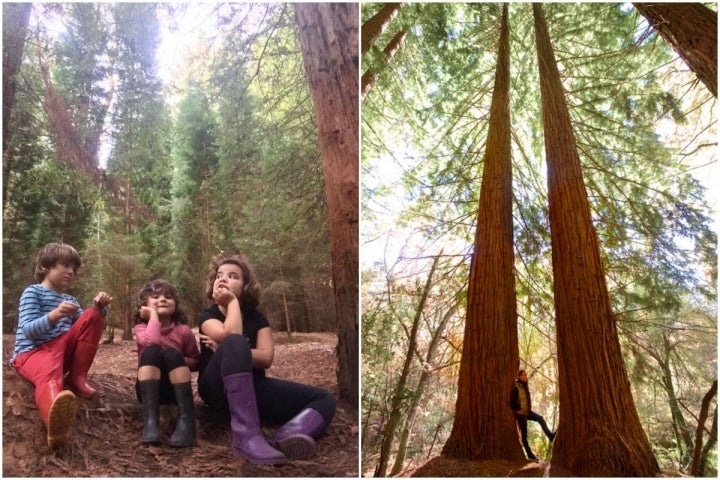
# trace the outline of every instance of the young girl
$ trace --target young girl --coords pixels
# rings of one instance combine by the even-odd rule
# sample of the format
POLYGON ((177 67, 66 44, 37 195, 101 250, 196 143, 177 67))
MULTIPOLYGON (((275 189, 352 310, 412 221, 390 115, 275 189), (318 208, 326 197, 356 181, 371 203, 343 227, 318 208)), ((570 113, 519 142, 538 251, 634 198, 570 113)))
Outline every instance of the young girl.
POLYGON ((112 302, 112 296, 100 291, 93 300, 93 306, 83 311, 76 298, 66 293, 72 286, 81 264, 80 256, 72 246, 62 243, 50 243, 41 248, 36 258, 35 277, 38 283, 27 287, 21 295, 19 310, 19 320, 14 350, 10 363, 20 375, 35 385, 35 401, 47 430, 47 442, 50 447, 62 446, 68 442, 70 428, 74 420, 76 409, 76 394, 89 399, 98 393, 87 381, 87 375, 96 354, 103 329, 107 306, 112 302), (68 373, 66 381, 71 390, 63 390, 64 373, 68 373))
POLYGON ((265 370, 272 365, 274 350, 271 329, 267 320, 256 308, 259 304, 260 286, 243 255, 220 257, 211 267, 206 286, 206 293, 215 304, 200 314, 198 320, 201 342, 198 388, 201 397, 210 407, 230 409, 234 454, 253 463, 264 464, 282 463, 289 459, 303 459, 311 457, 315 451, 315 441, 334 417, 336 405, 334 397, 328 392, 320 388, 267 377, 265 370), (268 441, 264 437, 260 428, 261 423, 269 425, 282 425, 268 441))
POLYGON ((174 431, 170 439, 170 445, 177 447, 186 447, 192 445, 196 436, 193 392, 191 385, 191 370, 197 370, 200 355, 193 332, 186 324, 186 318, 179 306, 177 291, 171 284, 163 280, 156 280, 144 286, 140 291, 138 296, 135 333, 138 350, 139 365, 136 386, 136 394, 143 407, 143 417, 144 425, 141 439, 142 443, 156 444, 161 442, 161 433, 159 427, 159 404, 178 404, 180 412, 174 431))

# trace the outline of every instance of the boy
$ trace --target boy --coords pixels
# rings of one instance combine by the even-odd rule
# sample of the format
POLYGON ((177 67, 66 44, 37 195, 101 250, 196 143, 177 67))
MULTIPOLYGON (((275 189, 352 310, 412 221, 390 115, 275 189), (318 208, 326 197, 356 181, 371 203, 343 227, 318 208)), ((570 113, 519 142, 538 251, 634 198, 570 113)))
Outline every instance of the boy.
POLYGON ((14 352, 9 362, 20 375, 35 386, 35 400, 47 430, 47 442, 50 447, 65 445, 68 440, 70 427, 74 419, 76 408, 75 394, 71 391, 63 389, 63 378, 66 371, 68 386, 79 395, 88 398, 95 396, 98 392, 87 383, 87 374, 94 359, 104 326, 105 308, 114 300, 105 292, 98 293, 93 301, 93 307, 83 311, 76 299, 65 292, 72 286, 76 274, 81 265, 81 260, 74 247, 61 243, 50 243, 41 248, 36 259, 35 278, 39 283, 25 288, 20 300, 19 319, 14 352))

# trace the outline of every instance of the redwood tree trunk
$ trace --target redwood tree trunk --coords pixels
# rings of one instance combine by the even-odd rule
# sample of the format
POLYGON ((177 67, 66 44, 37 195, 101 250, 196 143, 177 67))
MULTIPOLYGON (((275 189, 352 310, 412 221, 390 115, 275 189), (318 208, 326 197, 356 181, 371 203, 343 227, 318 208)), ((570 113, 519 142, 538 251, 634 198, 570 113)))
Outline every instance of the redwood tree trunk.
POLYGON ((403 3, 386 3, 377 13, 362 25, 361 34, 362 38, 361 43, 361 54, 364 55, 372 46, 377 39, 387 26, 396 16, 403 3))
POLYGON ((717 98, 717 13, 700 3, 632 3, 635 7, 673 48, 710 91, 717 98))
POLYGON ((524 459, 513 415, 509 406, 509 396, 519 365, 512 218, 512 182, 509 101, 510 97, 508 3, 503 8, 497 68, 490 115, 490 122, 485 154, 476 234, 468 290, 467 314, 459 376, 455 417, 452 431, 443 449, 444 456, 477 460, 484 459, 524 459))
POLYGON ((338 331, 338 380, 340 397, 357 407, 358 397, 358 339, 358 291, 359 147, 358 116, 358 3, 327 3, 321 4, 297 3, 295 9, 306 74, 315 109, 323 166, 330 225, 332 268, 338 331))
POLYGON ((533 4, 541 86, 542 108, 546 154, 557 335, 560 398, 558 435, 553 445, 552 464, 566 469, 578 476, 654 476, 659 469, 637 415, 625 369, 600 257, 598 240, 592 222, 569 112, 542 10, 539 4, 533 4))
MULTIPOLYGON (((397 51, 403 43, 407 33, 404 30, 397 33, 383 51, 384 54, 382 67, 387 66, 394 56, 397 51)), ((377 75, 375 71, 369 69, 362 75, 361 82, 361 97, 364 98, 371 88, 377 75)))

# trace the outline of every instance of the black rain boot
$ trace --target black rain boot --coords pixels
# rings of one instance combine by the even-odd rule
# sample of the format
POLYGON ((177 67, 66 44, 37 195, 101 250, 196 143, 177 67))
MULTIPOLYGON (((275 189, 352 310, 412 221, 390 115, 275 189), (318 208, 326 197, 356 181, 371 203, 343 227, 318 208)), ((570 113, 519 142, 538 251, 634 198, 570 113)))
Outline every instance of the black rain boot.
POLYGON ((537 458, 532 451, 528 445, 525 449, 527 457, 530 460, 537 460, 537 458))
POLYGON ((187 447, 193 444, 196 436, 194 400, 190 381, 182 383, 172 384, 174 390, 175 398, 179 406, 180 414, 177 421, 174 432, 171 437, 169 442, 172 447, 187 447))
POLYGON ((144 425, 141 440, 142 444, 159 444, 161 441, 161 433, 159 427, 159 387, 160 381, 155 378, 150 380, 144 380, 139 382, 143 409, 143 419, 144 425))

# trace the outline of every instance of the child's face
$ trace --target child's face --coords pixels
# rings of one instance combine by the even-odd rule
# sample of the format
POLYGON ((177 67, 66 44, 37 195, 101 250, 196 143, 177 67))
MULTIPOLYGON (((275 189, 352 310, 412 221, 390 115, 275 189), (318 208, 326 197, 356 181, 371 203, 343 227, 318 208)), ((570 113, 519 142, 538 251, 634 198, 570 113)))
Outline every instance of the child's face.
POLYGON ((146 301, 146 306, 155 309, 159 317, 170 316, 175 312, 176 306, 176 301, 169 293, 162 291, 151 292, 146 301))
POLYGON ((45 286, 59 292, 66 292, 73 284, 75 277, 76 270, 74 264, 68 262, 60 261, 50 268, 45 277, 42 283, 45 286))
POLYGON ((213 290, 216 291, 222 287, 229 289, 239 300, 241 298, 244 284, 243 283, 243 277, 241 268, 233 263, 228 263, 220 266, 218 269, 213 287, 213 290))

